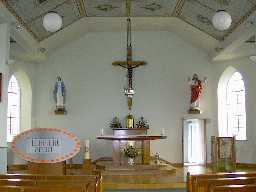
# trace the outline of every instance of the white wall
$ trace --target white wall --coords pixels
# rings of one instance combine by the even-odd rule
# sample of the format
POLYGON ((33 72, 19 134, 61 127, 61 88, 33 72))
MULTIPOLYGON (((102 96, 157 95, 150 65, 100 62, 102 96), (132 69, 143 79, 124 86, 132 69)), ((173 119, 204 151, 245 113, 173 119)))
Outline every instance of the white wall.
POLYGON ((3 23, 1 24, 0 25, 0 72, 2 75, 0 90, 1 94, 0 109, 0 163, 0 174, 2 174, 6 173, 7 169, 6 170, 7 160, 7 140, 6 142, 7 134, 7 128, 6 130, 7 124, 6 118, 7 110, 7 94, 8 80, 7 82, 9 70, 8 62, 10 46, 10 41, 9 43, 10 35, 10 29, 8 24, 7 23, 3 23))
MULTIPOLYGON (((256 124, 256 120, 255 116, 256 112, 256 106, 255 102, 256 94, 256 85, 255 87, 256 78, 255 74, 256 68, 256 64, 253 64, 250 60, 245 58, 246 59, 235 60, 219 63, 213 63, 215 67, 214 68, 214 72, 216 76, 213 83, 214 85, 213 89, 217 91, 218 81, 222 74, 229 65, 237 69, 242 75, 245 82, 246 94, 246 102, 247 134, 247 141, 236 141, 237 155, 237 161, 245 163, 255 163, 256 159, 256 153, 255 149, 256 139, 255 141, 256 130, 255 126, 256 124)), ((217 119, 217 99, 215 96, 214 112, 215 116, 214 120, 216 125, 218 124, 217 119)))
MULTIPOLYGON (((36 100, 35 102, 36 96, 35 98, 36 90, 35 92, 36 80, 36 73, 37 65, 33 63, 27 63, 15 60, 10 66, 9 78, 10 80, 11 75, 15 75, 19 83, 19 85, 21 89, 21 114, 20 131, 24 131, 33 127, 35 127, 35 110, 36 104, 35 106, 36 100)), ((21 159, 16 155, 15 156, 10 148, 10 143, 8 143, 8 147, 9 147, 7 155, 8 155, 8 164, 23 164, 26 162, 25 161, 21 159)))
MULTIPOLYGON (((88 33, 78 40, 58 50, 51 55, 48 62, 40 64, 36 77, 36 127, 55 127, 66 128, 75 133, 82 140, 89 138, 92 140, 92 155, 93 159, 103 156, 111 156, 111 142, 107 141, 100 141, 96 140, 96 136, 100 134, 100 131, 103 127, 106 133, 111 133, 109 126, 111 120, 115 115, 123 119, 128 112, 126 102, 126 98, 122 91, 123 87, 126 83, 125 79, 126 71, 119 67, 115 67, 110 64, 115 60, 126 59, 126 32, 99 32, 97 33, 88 33), (54 115, 55 106, 52 93, 57 74, 61 75, 67 88, 67 99, 66 106, 68 114, 64 116, 60 115, 54 115)), ((160 152, 160 156, 172 162, 181 162, 182 156, 182 118, 187 112, 189 100, 189 86, 186 79, 196 73, 201 77, 205 76, 208 77, 208 83, 204 91, 202 102, 202 108, 206 116, 211 117, 213 96, 212 83, 213 78, 212 71, 213 66, 210 64, 208 56, 201 50, 194 47, 185 42, 173 33, 167 32, 160 32, 146 31, 133 33, 134 51, 134 59, 147 61, 148 65, 139 68, 135 70, 135 84, 136 94, 134 98, 134 102, 133 113, 137 118, 142 115, 150 121, 150 133, 160 133, 162 129, 166 130, 168 138, 165 140, 152 142, 152 152, 160 152)), ((82 158, 80 153, 80 156, 75 158, 75 162, 81 162, 82 158)), ((208 127, 211 129, 211 122, 208 127)))
MULTIPOLYGON (((55 127, 66 128, 78 135, 82 141, 88 138, 92 139, 92 159, 102 156, 111 156, 111 142, 105 141, 97 141, 96 137, 104 127, 106 133, 112 133, 109 124, 113 116, 119 116, 122 120, 128 112, 125 97, 122 91, 125 81, 126 70, 111 65, 112 61, 124 59, 126 54, 125 47, 126 36, 125 32, 99 32, 97 33, 88 33, 73 43, 55 51, 46 63, 37 64, 17 63, 10 67, 13 72, 21 70, 27 73, 31 81, 33 93, 32 127, 55 127), (67 101, 66 106, 69 113, 65 116, 54 115, 53 89, 57 74, 61 75, 67 88, 67 101)), ((210 63, 207 55, 201 50, 185 42, 176 35, 169 32, 161 32, 146 31, 142 32, 134 32, 134 59, 146 60, 149 64, 135 70, 135 84, 136 94, 134 98, 133 113, 137 118, 142 115, 150 121, 150 133, 160 133, 162 129, 166 130, 168 136, 166 140, 152 142, 152 152, 160 152, 160 156, 172 162, 181 162, 182 154, 181 155, 182 118, 187 112, 189 100, 189 87, 187 83, 187 78, 192 76, 196 71, 201 77, 205 76, 209 79, 205 88, 201 102, 203 115, 211 119, 207 121, 208 151, 208 162, 210 158, 210 136, 218 134, 217 97, 217 87, 220 76, 228 66, 232 66, 239 70, 245 79, 247 108, 247 132, 248 140, 237 142, 237 161, 252 163, 256 161, 255 138, 256 132, 255 128, 256 120, 254 116, 256 112, 255 103, 256 89, 255 84, 256 78, 255 74, 256 66, 246 59, 219 63, 210 63)), ((82 162, 82 152, 75 158, 75 162, 82 162)), ((20 162, 8 156, 8 163, 20 162)))
MULTIPOLYGON (((123 119, 127 113, 126 99, 122 92, 125 81, 126 72, 122 69, 111 65, 112 61, 116 60, 125 59, 125 33, 101 32, 103 33, 90 33, 52 54, 48 62, 39 65, 20 62, 16 62, 10 66, 11 73, 16 73, 23 70, 30 78, 33 94, 32 127, 58 127, 67 128, 78 135, 82 141, 89 137, 92 141, 93 158, 111 155, 111 142, 95 140, 96 136, 100 133, 100 129, 104 128, 106 133, 111 133, 109 123, 115 114, 123 119), (56 75, 61 75, 67 87, 67 104, 68 116, 56 116, 53 112, 55 107, 52 93, 56 75)), ((254 115, 256 111, 254 102, 255 94, 255 77, 254 73, 256 66, 246 59, 219 63, 210 64, 206 55, 200 50, 188 44, 174 34, 167 32, 134 32, 134 58, 146 60, 149 64, 135 70, 135 85, 136 91, 133 112, 136 117, 143 116, 150 121, 150 133, 159 133, 165 128, 168 135, 168 140, 156 141, 152 142, 152 152, 160 152, 161 156, 173 162, 181 162, 181 130, 182 125, 181 120, 187 111, 189 98, 189 89, 186 79, 195 72, 208 77, 208 82, 201 102, 204 115, 210 118, 207 124, 208 146, 208 161, 210 158, 210 135, 217 135, 217 92, 218 80, 225 69, 229 66, 233 66, 241 72, 246 82, 247 96, 247 131, 248 141, 237 141, 237 157, 239 162, 255 162, 256 156, 254 149, 255 143, 254 138, 256 134, 254 126, 256 122, 254 115)), ((8 153, 8 164, 23 162, 17 158, 13 159, 12 154, 8 153)), ((81 155, 75 159, 81 162, 81 155)))

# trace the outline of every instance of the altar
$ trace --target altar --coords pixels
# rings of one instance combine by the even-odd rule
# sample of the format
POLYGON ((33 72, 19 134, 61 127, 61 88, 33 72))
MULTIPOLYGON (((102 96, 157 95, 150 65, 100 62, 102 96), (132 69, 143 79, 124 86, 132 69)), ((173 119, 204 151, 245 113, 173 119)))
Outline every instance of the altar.
POLYGON ((168 138, 166 136, 162 135, 147 135, 147 132, 148 128, 117 128, 113 129, 113 135, 102 135, 97 137, 97 139, 109 140, 112 141, 113 145, 112 152, 112 159, 114 164, 119 165, 126 165, 127 163, 127 158, 124 154, 124 149, 128 146, 126 145, 131 145, 135 147, 138 151, 138 155, 135 160, 136 165, 137 164, 143 164, 145 165, 150 164, 150 141, 155 140, 164 139, 168 138))

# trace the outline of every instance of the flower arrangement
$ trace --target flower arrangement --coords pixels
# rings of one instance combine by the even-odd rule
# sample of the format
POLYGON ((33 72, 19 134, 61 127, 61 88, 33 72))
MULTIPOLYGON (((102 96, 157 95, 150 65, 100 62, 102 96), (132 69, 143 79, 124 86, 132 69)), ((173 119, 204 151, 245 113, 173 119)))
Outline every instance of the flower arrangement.
POLYGON ((135 158, 138 154, 138 152, 136 148, 130 145, 128 146, 124 149, 124 153, 127 157, 131 158, 135 158))
POLYGON ((114 129, 115 128, 121 128, 122 126, 120 122, 118 117, 114 117, 111 123, 110 122, 110 127, 114 129))
POLYGON ((136 124, 137 128, 149 128, 149 124, 148 123, 144 118, 145 117, 140 117, 137 123, 136 124))

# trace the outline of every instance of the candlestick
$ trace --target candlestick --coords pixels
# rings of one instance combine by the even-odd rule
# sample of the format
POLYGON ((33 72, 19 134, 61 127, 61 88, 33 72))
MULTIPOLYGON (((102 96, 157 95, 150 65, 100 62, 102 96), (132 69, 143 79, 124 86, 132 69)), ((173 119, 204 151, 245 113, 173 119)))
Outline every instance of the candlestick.
POLYGON ((85 140, 85 152, 84 159, 90 159, 90 142, 87 138, 87 140, 85 140))

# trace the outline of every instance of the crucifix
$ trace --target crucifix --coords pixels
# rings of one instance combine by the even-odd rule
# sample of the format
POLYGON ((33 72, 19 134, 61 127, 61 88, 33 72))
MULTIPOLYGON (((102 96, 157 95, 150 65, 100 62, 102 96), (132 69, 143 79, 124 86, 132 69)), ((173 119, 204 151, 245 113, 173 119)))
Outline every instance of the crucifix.
POLYGON ((115 66, 120 66, 126 69, 127 69, 127 88, 124 89, 124 93, 127 97, 127 99, 128 109, 131 110, 133 102, 132 101, 133 96, 135 93, 134 89, 133 88, 133 69, 146 64, 146 62, 144 61, 133 61, 132 58, 132 49, 131 26, 131 20, 128 16, 127 21, 127 56, 126 61, 115 61, 111 64, 115 66))

